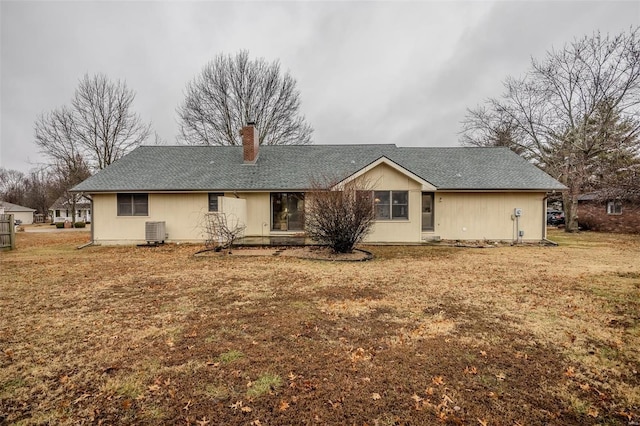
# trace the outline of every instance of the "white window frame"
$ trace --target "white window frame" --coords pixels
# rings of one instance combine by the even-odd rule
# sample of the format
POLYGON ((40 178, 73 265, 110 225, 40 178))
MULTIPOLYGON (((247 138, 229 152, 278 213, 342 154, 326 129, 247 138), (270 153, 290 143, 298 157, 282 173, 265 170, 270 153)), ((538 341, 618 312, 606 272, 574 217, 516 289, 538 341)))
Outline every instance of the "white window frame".
MULTIPOLYGON (((373 191, 372 198, 374 205, 374 211, 376 214, 375 221, 409 221, 409 191, 377 190, 373 191), (376 197, 376 193, 387 193, 388 195, 389 205, 388 203, 389 208, 388 217, 381 218, 377 216, 377 205, 376 200, 379 200, 379 197, 376 197), (401 206, 405 206, 406 210, 406 216, 394 216, 393 212, 394 206, 398 207, 401 206), (394 193, 398 194, 403 193, 406 197, 406 204, 402 204, 394 203, 394 193)), ((385 206, 388 204, 384 204, 385 206)))
POLYGON ((607 214, 610 215, 621 215, 622 213, 622 202, 620 201, 614 200, 612 201, 608 201, 607 204, 607 214))

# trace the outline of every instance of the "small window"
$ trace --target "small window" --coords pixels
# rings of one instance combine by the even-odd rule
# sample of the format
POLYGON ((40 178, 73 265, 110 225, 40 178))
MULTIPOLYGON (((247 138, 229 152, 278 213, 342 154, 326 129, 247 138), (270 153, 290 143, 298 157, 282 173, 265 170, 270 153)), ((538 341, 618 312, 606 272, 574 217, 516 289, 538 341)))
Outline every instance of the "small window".
POLYGON ((222 193, 209 193, 208 196, 209 196, 208 201, 208 211, 213 212, 217 212, 219 208, 218 203, 218 197, 221 197, 225 195, 222 193))
POLYGON ((404 220, 408 219, 408 191, 374 191, 373 195, 374 197, 375 219, 378 220, 404 220))
POLYGON ((622 203, 619 201, 609 201, 607 204, 607 214, 610 215, 618 215, 622 214, 622 203))
POLYGON ((117 194, 117 211, 118 216, 148 216, 148 194, 117 194))

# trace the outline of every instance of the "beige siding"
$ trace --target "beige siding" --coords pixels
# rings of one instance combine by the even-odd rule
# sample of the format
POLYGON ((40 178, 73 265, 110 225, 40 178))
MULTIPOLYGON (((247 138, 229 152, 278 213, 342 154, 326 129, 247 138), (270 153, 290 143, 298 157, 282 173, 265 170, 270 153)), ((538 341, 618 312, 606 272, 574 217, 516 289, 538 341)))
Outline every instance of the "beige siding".
POLYGON ((376 221, 371 231, 366 240, 368 242, 421 242, 421 184, 403 174, 391 167, 385 164, 381 164, 362 176, 372 190, 409 191, 409 211, 408 220, 396 220, 376 221))
POLYGON ((155 194, 151 193, 149 197, 149 216, 117 216, 117 194, 93 194, 94 210, 93 225, 94 241, 98 244, 129 244, 145 242, 145 221, 165 221, 169 241, 202 241, 204 236, 201 224, 203 216, 208 210, 208 195, 204 193, 155 194))
POLYGON ((219 211, 226 215, 226 220, 227 226, 231 229, 237 226, 241 227, 246 225, 247 219, 246 204, 246 200, 234 197, 226 197, 219 197, 219 211))
POLYGON ((245 231, 245 235, 250 236, 268 236, 270 232, 270 194, 265 192, 260 193, 238 193, 239 197, 246 200, 247 221, 246 223, 247 227, 245 231))
POLYGON ((436 192, 434 201, 435 223, 435 232, 432 234, 443 239, 458 240, 515 240, 517 236, 516 221, 513 217, 514 208, 522 208, 522 216, 518 219, 520 230, 524 231, 523 240, 540 240, 545 237, 544 232, 544 193, 456 193, 436 192))
MULTIPOLYGON (((521 208, 523 213, 518 225, 524 233, 524 240, 539 240, 545 237, 544 192, 480 193, 434 192, 434 232, 421 232, 421 203, 422 185, 399 171, 385 164, 380 164, 363 176, 372 190, 409 191, 409 216, 407 220, 376 221, 366 241, 380 243, 416 243, 436 237, 449 240, 514 240, 517 236, 516 221, 512 219, 514 208, 521 208)), ((95 242, 99 244, 128 244, 144 242, 145 221, 165 221, 169 241, 201 241, 205 238, 202 226, 203 215, 208 211, 208 193, 176 193, 172 194, 149 194, 149 217, 117 216, 116 194, 93 194, 94 206, 93 229, 95 242)), ((230 195, 220 201, 221 211, 230 211, 246 224, 245 236, 267 236, 271 234, 270 196, 268 192, 254 193, 247 192, 230 195)))

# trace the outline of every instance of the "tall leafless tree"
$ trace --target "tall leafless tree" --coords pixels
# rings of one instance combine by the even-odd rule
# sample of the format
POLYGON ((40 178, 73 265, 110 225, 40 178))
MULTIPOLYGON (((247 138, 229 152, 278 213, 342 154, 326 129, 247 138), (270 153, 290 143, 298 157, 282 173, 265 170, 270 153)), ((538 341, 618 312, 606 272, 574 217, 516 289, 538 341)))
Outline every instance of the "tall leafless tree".
POLYGON ((70 201, 72 208, 72 218, 75 223, 76 203, 79 199, 79 194, 69 193, 70 189, 91 175, 89 167, 83 155, 82 146, 76 136, 75 115, 69 107, 61 107, 39 117, 35 125, 35 140, 41 150, 50 160, 49 166, 61 188, 60 192, 70 201))
MULTIPOLYGON (((499 98, 489 98, 483 106, 469 110, 463 124, 461 143, 481 146, 498 145, 500 131, 507 129, 510 137, 501 141, 533 162, 566 185, 569 189, 562 195, 567 222, 566 231, 577 231, 577 202, 579 194, 592 186, 596 164, 620 158, 637 157, 639 152, 640 116, 640 28, 633 28, 629 31, 612 37, 598 33, 575 40, 558 50, 550 50, 542 61, 533 60, 529 71, 522 79, 508 78, 504 81, 505 93, 499 98), (614 121, 625 124, 616 130, 626 129, 613 138, 610 133, 614 121), (611 152, 626 152, 621 156, 611 155, 611 152)), ((618 166, 613 162, 608 169, 614 169, 618 166)))
POLYGON ((177 109, 180 122, 180 137, 186 144, 201 145, 242 145, 239 130, 249 121, 255 121, 260 145, 278 145, 307 144, 311 142, 312 128, 300 114, 300 94, 297 88, 295 79, 288 73, 281 74, 279 61, 268 63, 263 59, 250 60, 248 51, 241 51, 235 55, 220 55, 206 65, 199 76, 187 84, 185 100, 177 109))
POLYGON ((73 208, 72 218, 75 222, 75 204, 80 196, 67 191, 91 175, 91 173, 106 167, 146 140, 150 134, 150 124, 144 124, 138 115, 131 109, 136 94, 128 88, 124 82, 119 81, 113 82, 101 73, 90 77, 87 73, 80 81, 70 106, 62 106, 40 116, 35 123, 35 141, 41 152, 48 157, 50 171, 56 175, 57 182, 62 186, 62 192, 73 208))
POLYGON ((127 87, 126 83, 119 80, 115 82, 110 81, 104 74, 98 74, 93 76, 85 75, 79 84, 72 102, 74 118, 73 134, 82 150, 83 155, 91 169, 96 170, 102 169, 109 165, 146 140, 151 132, 151 124, 144 124, 139 115, 132 110, 132 105, 135 98, 135 93, 127 87))

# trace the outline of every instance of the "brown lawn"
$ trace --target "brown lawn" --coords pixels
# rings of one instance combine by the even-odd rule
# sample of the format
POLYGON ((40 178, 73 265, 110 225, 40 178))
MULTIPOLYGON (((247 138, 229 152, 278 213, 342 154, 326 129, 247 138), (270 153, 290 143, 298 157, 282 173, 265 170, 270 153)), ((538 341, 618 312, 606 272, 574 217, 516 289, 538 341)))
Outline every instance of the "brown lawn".
POLYGON ((366 247, 376 255, 373 261, 352 263, 313 261, 280 256, 193 256, 200 246, 172 245, 156 248, 126 247, 90 247, 77 251, 75 247, 88 240, 88 233, 19 233, 16 251, 0 253, 0 424, 232 424, 255 425, 296 424, 403 425, 441 424, 498 425, 639 424, 640 410, 640 237, 587 233, 577 235, 551 234, 560 247, 507 247, 480 249, 445 247, 366 247))

